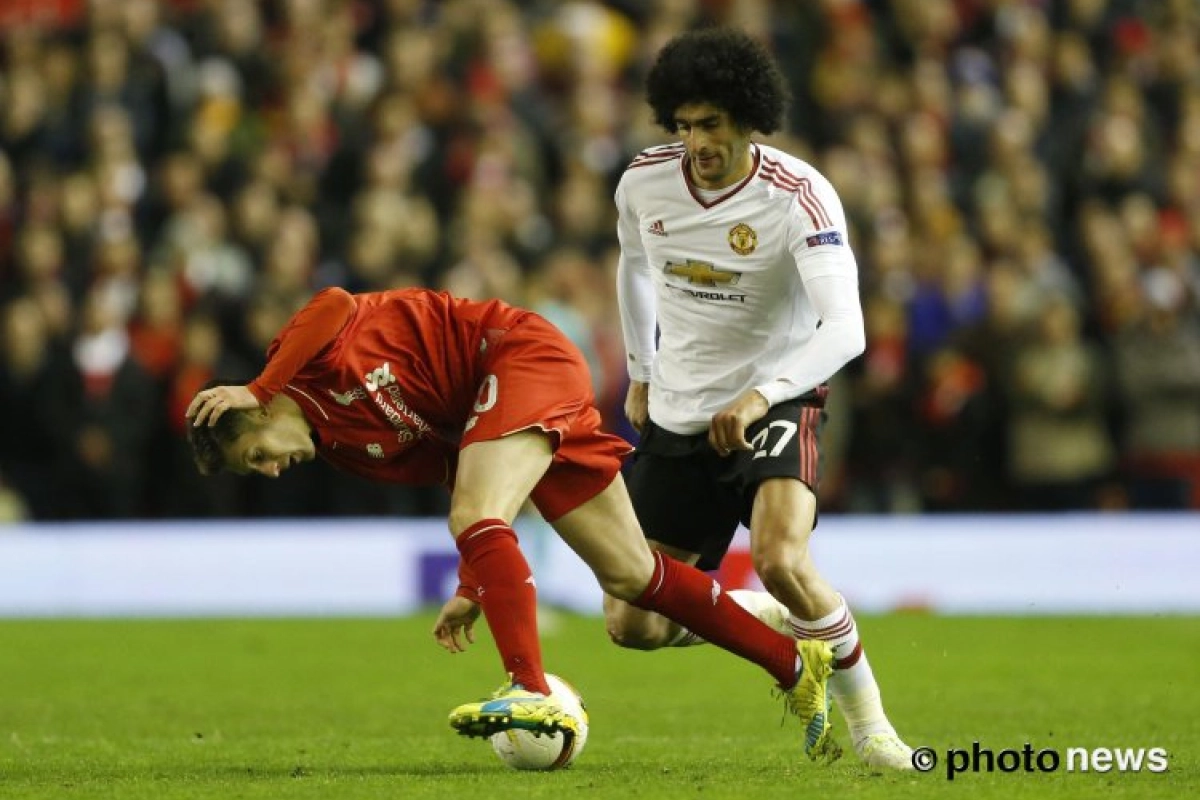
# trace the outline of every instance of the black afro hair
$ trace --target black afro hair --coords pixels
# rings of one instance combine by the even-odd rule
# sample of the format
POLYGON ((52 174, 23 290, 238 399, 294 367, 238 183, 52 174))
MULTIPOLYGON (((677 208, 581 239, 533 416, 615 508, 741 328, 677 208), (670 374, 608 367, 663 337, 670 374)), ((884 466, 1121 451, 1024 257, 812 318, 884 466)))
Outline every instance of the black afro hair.
POLYGON ((676 131, 675 115, 680 106, 704 102, 724 110, 737 126, 769 135, 781 129, 789 94, 785 81, 775 61, 764 45, 744 32, 733 28, 714 27, 690 31, 674 38, 663 47, 649 73, 646 82, 646 99, 654 114, 655 122, 670 132, 676 131))

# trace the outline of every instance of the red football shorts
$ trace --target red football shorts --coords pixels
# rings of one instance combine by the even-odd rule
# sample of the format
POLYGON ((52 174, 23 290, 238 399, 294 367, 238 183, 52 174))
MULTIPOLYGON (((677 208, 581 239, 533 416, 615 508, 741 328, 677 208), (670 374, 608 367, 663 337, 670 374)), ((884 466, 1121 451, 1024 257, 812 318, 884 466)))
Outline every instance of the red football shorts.
POLYGON ((632 448, 624 439, 600 430, 601 418, 595 404, 590 372, 581 352, 554 325, 532 313, 496 339, 485 362, 488 374, 481 385, 460 447, 491 440, 535 427, 551 433, 557 447, 551 466, 531 494, 531 499, 545 519, 552 522, 591 499, 609 486, 632 448))

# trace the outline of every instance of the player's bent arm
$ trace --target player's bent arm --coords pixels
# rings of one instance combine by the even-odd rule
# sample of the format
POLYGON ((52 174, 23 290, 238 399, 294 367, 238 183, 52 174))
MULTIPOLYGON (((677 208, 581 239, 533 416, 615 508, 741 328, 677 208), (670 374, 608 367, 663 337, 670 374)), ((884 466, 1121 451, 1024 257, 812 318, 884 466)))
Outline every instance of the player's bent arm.
POLYGON ((648 262, 637 225, 637 216, 627 205, 623 182, 618 188, 615 198, 618 215, 617 233, 620 246, 616 277, 618 302, 623 338, 627 356, 627 366, 630 378, 635 381, 649 382, 655 350, 656 304, 654 289, 648 262))
POLYGON ((865 331, 856 275, 850 274, 827 274, 804 279, 804 284, 821 322, 814 334, 790 359, 787 374, 755 388, 772 405, 803 395, 826 382, 847 363, 865 350, 865 331))
POLYGON ((197 393, 190 403, 185 413, 185 418, 192 421, 193 426, 214 425, 226 411, 254 409, 260 407, 259 401, 246 386, 232 385, 223 385, 209 388, 197 393))
POLYGON ((754 387, 772 405, 801 396, 826 382, 847 363, 865 350, 865 331, 858 289, 857 263, 850 245, 844 209, 834 188, 823 176, 816 174, 812 176, 811 194, 796 195, 786 225, 785 238, 808 297, 820 321, 818 328, 808 342, 790 357, 783 371, 775 380, 754 387))
POLYGON ((308 363, 333 341, 354 315, 356 306, 353 296, 344 290, 335 287, 319 291, 289 322, 276 338, 268 353, 268 362, 262 373, 248 385, 249 389, 264 406, 308 363))
POLYGON ((765 416, 770 407, 770 403, 758 389, 750 389, 743 393, 721 411, 714 415, 710 424, 708 439, 710 444, 720 455, 724 456, 735 450, 747 450, 754 449, 744 436, 747 427, 765 416))

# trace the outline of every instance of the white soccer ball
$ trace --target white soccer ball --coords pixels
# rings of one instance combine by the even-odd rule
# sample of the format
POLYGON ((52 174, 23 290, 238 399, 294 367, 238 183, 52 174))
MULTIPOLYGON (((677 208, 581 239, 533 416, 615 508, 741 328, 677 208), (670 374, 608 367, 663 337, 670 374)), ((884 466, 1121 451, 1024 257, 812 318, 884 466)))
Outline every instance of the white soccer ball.
POLYGON ((582 698, 574 687, 556 675, 547 673, 546 678, 551 690, 551 696, 560 702, 564 709, 577 720, 578 733, 565 732, 538 735, 526 730, 512 729, 491 735, 490 740, 494 751, 505 764, 513 769, 550 771, 564 768, 572 764, 582 751, 588 738, 589 718, 582 698))

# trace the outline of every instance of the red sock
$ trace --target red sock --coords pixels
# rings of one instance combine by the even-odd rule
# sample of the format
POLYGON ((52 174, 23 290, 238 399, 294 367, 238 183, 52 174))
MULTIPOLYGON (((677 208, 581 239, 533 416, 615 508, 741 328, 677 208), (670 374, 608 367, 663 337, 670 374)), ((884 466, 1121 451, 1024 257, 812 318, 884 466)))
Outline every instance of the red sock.
POLYGON ((649 585, 633 603, 637 607, 661 613, 709 642, 755 663, 771 674, 780 686, 788 688, 795 684, 797 676, 796 663, 797 653, 794 640, 770 628, 728 597, 716 581, 693 567, 655 551, 656 566, 649 585))
POLYGON ((506 671, 527 690, 549 694, 550 689, 545 680, 537 628, 536 589, 531 571, 518 545, 516 536, 511 527, 501 519, 483 519, 470 526, 457 537, 456 545, 467 568, 478 584, 478 598, 506 671))

